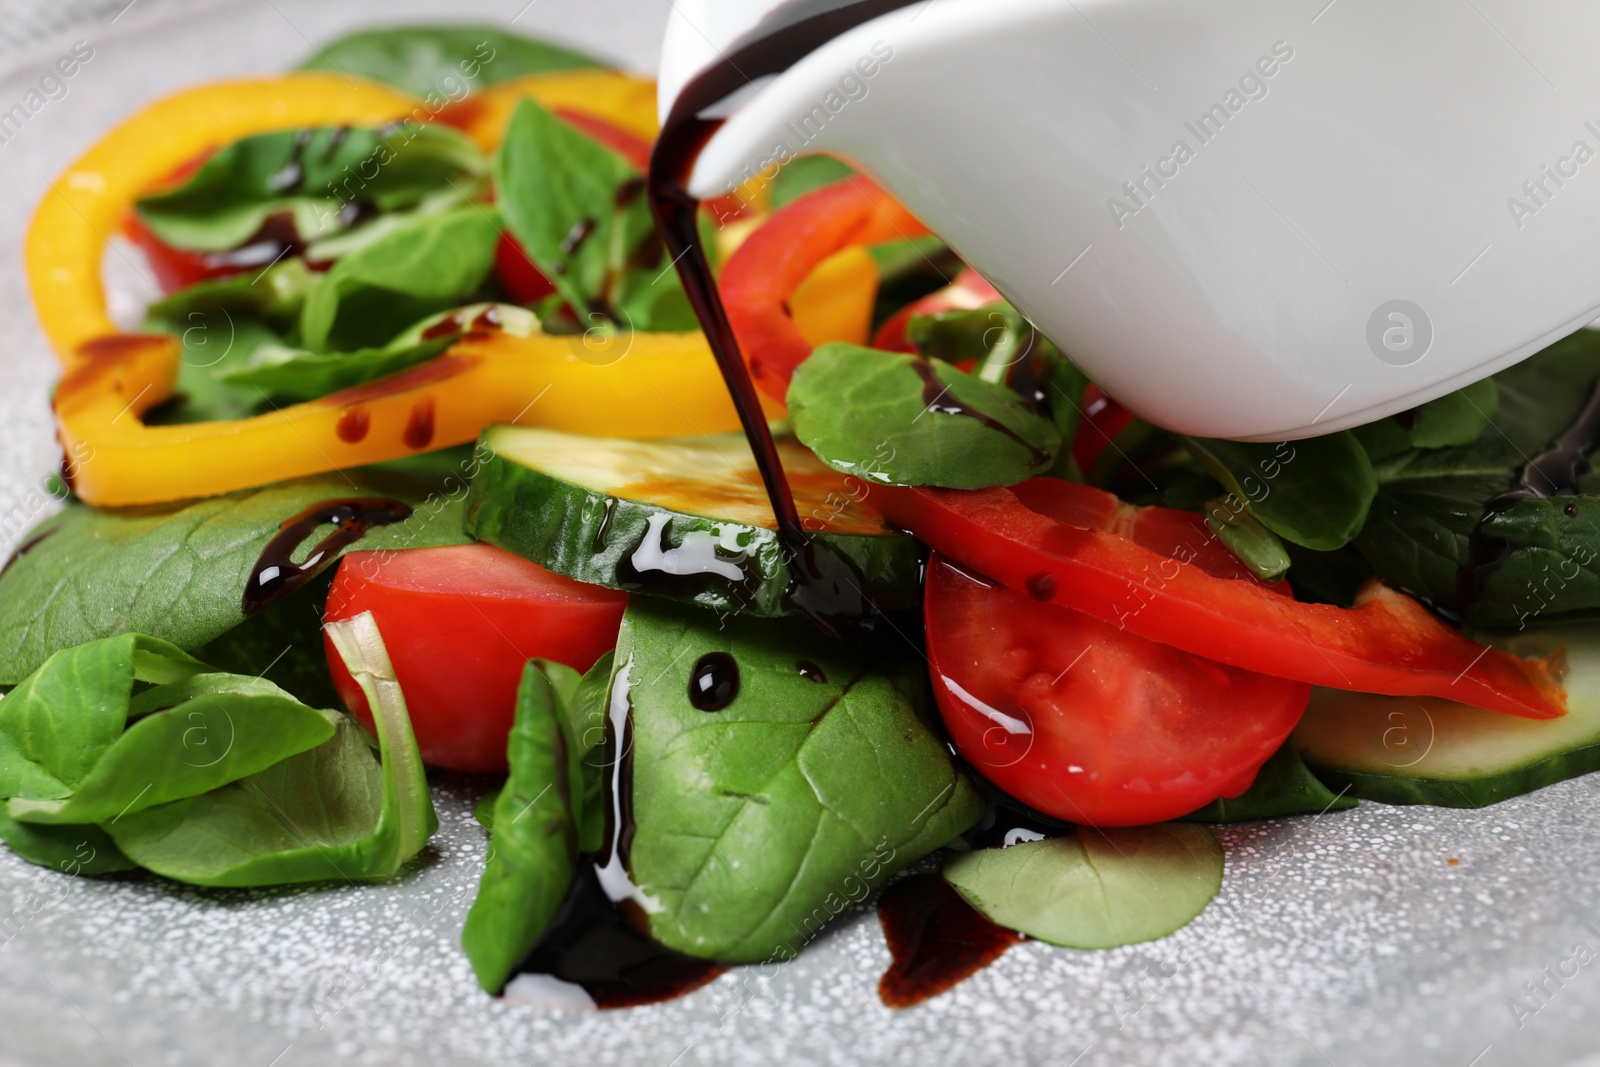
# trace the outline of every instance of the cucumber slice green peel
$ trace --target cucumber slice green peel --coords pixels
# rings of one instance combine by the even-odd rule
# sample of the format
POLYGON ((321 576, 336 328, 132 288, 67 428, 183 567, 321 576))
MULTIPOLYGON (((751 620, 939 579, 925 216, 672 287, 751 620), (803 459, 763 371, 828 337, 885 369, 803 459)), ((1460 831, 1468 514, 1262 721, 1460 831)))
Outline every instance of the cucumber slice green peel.
POLYGON ((1478 808, 1600 769, 1600 625, 1562 627, 1493 642, 1496 646, 1523 656, 1544 654, 1566 646, 1568 715, 1549 721, 1527 720, 1433 698, 1386 697, 1317 689, 1293 739, 1303 758, 1319 778, 1336 790, 1348 786, 1351 795, 1378 802, 1478 808))
MULTIPOLYGON (((646 442, 596 438, 536 428, 493 426, 483 433, 467 505, 467 534, 525 557, 556 573, 592 584, 689 600, 707 609, 770 616, 790 614, 793 579, 751 451, 741 436, 646 442)), ((913 538, 890 529, 880 517, 857 502, 863 488, 826 467, 799 443, 780 442, 779 452, 806 527, 840 551, 852 570, 836 580, 856 584, 883 612, 918 608, 920 550, 913 538)))

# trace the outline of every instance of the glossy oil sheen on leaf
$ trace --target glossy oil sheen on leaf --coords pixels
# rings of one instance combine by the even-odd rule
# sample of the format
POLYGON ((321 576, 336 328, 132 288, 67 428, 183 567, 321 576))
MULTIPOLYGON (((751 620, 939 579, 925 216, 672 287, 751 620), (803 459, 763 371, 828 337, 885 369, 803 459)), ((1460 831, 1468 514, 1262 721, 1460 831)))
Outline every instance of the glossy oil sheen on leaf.
POLYGON ((739 963, 786 958, 889 875, 946 843, 980 819, 984 804, 930 725, 922 660, 856 651, 822 637, 804 621, 741 619, 738 626, 720 629, 713 614, 639 596, 630 603, 617 652, 612 701, 624 696, 631 707, 634 833, 630 873, 646 899, 651 934, 668 947, 699 957, 739 963), (689 684, 697 663, 709 653, 726 653, 737 666, 737 691, 719 710, 698 710, 689 700, 689 684))
MULTIPOLYGON (((462 944, 482 988, 497 994, 517 965, 538 940, 560 906, 574 878, 579 851, 579 815, 584 798, 577 746, 568 729, 558 688, 537 663, 530 663, 523 674, 507 750, 509 776, 495 803, 491 846, 479 887, 462 931, 462 944)), ((577 684, 577 675, 568 668, 560 686, 570 691, 577 684)))
POLYGON ((879 484, 972 488, 1012 485, 1049 470, 1061 446, 1060 434, 1051 423, 1029 411, 1009 388, 976 379, 949 364, 842 343, 821 345, 796 371, 786 397, 797 437, 833 469, 879 484))
POLYGON ((943 875, 968 902, 991 921, 1048 943, 1070 948, 1103 949, 1155 940, 1179 930, 1198 916, 1221 889, 1225 854, 1210 830, 1192 823, 1109 830, 1080 828, 1075 834, 962 854, 945 865, 943 875))
POLYGON ((1341 433, 1276 444, 1256 444, 1184 437, 1183 442, 1206 469, 1264 525, 1284 539, 1323 552, 1343 547, 1361 531, 1378 488, 1369 457, 1351 432, 1341 433))
POLYGON ((455 25, 413 25, 358 31, 321 46, 304 62, 302 69, 326 71, 369 78, 398 88, 429 103, 442 99, 457 100, 471 90, 524 75, 601 66, 596 59, 560 46, 514 34, 495 26, 455 25))
POLYGON ((26 551, 0 575, 0 685, 15 684, 34 671, 51 653, 112 635, 131 632, 147 633, 193 651, 243 622, 242 597, 249 576, 263 548, 284 522, 320 503, 354 497, 393 498, 412 504, 417 510, 405 523, 371 529, 354 547, 364 549, 423 547, 463 543, 460 514, 471 457, 458 449, 438 456, 308 478, 181 505, 101 510, 74 504, 29 532, 26 551))

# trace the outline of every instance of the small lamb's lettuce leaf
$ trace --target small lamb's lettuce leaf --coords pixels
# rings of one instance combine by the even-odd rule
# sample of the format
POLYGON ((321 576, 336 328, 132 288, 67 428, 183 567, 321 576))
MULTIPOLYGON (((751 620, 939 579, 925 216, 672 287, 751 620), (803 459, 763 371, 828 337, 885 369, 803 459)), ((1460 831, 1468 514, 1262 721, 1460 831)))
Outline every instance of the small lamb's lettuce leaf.
POLYGON ((348 717, 329 713, 335 728, 330 740, 252 775, 205 794, 135 812, 104 825, 123 852, 142 867, 175 879, 208 886, 255 886, 329 880, 374 880, 390 877, 422 848, 437 826, 424 770, 393 668, 370 612, 327 625, 327 633, 375 712, 381 765, 374 756, 367 735, 348 717))
MULTIPOLYGON (((31 546, 0 575, 0 685, 17 684, 38 668, 52 653, 117 634, 146 633, 192 651, 215 640, 245 620, 242 598, 246 582, 263 548, 287 520, 320 503, 354 497, 392 498, 412 504, 418 510, 405 522, 373 529, 353 547, 364 550, 463 544, 462 516, 469 459, 457 450, 416 460, 319 476, 173 506, 99 510, 74 503, 30 531, 26 542, 31 546)), ((332 553, 324 562, 330 567, 340 556, 332 553)), ((306 601, 297 594, 284 602, 306 601)))
POLYGON ((427 316, 471 301, 491 273, 500 228, 492 210, 474 205, 415 218, 370 244, 338 260, 307 296, 301 316, 301 343, 315 351, 347 351, 385 345, 399 333, 427 316))
POLYGON ((96 875, 137 869, 137 865, 122 854, 108 834, 95 825, 54 825, 20 822, 13 819, 0 807, 0 838, 20 859, 72 875, 96 875))
POLYGON ((247 418, 270 410, 269 399, 256 389, 227 381, 224 376, 232 369, 247 364, 257 350, 281 341, 278 333, 258 319, 219 308, 211 310, 191 310, 181 320, 151 321, 146 325, 153 329, 174 334, 179 338, 180 356, 176 393, 169 399, 146 413, 143 420, 147 425, 166 425, 247 418))
POLYGON ((398 88, 436 107, 440 100, 456 100, 477 89, 524 75, 601 66, 596 59, 554 44, 523 37, 494 26, 462 25, 404 25, 355 32, 321 46, 302 64, 302 68, 366 77, 398 88))
POLYGON ((349 352, 317 352, 282 344, 267 344, 257 347, 244 362, 231 365, 219 377, 229 384, 257 389, 260 394, 290 402, 310 400, 394 374, 437 356, 467 332, 478 317, 490 311, 498 324, 492 328, 519 336, 528 336, 539 329, 536 317, 516 305, 476 304, 424 319, 381 347, 364 348, 349 352))
POLYGON ((1499 393, 1493 379, 1483 379, 1465 388, 1437 399, 1411 411, 1356 428, 1352 431, 1375 463, 1413 449, 1438 449, 1471 445, 1492 425, 1499 403, 1499 393))
POLYGON ((999 301, 980 308, 913 316, 907 324, 907 336, 921 355, 954 363, 970 360, 977 362, 976 376, 992 383, 1009 385, 1038 411, 1048 415, 1064 442, 1058 462, 1050 474, 1081 481, 1070 452, 1081 420, 1083 397, 1089 383, 1087 377, 1007 302, 999 301))
MULTIPOLYGON (((240 685, 217 687, 220 691, 199 694, 138 719, 104 752, 67 798, 36 801, 15 795, 6 807, 11 818, 35 823, 80 824, 105 822, 161 804, 203 793, 264 769, 287 757, 317 746, 332 737, 335 725, 323 714, 284 694, 259 692, 270 684, 246 677, 240 685), (240 688, 257 690, 253 695, 241 695, 240 688)), ((233 679, 214 674, 209 680, 233 679)))
POLYGON ((1378 489, 1371 461, 1353 433, 1339 433, 1278 444, 1255 444, 1185 437, 1181 439, 1202 466, 1245 506, 1262 524, 1286 540, 1321 552, 1341 548, 1361 532, 1378 489))
POLYGON ((752 962, 790 956, 829 920, 899 869, 947 843, 982 817, 983 802, 965 774, 955 766, 929 719, 923 662, 858 651, 824 638, 803 621, 743 619, 737 628, 719 629, 714 614, 638 596, 625 614, 608 705, 631 705, 634 832, 629 871, 653 937, 679 952, 729 962, 752 962), (731 654, 740 677, 733 701, 715 712, 698 710, 689 701, 690 678, 703 655, 731 654))
POLYGON ((569 697, 579 678, 569 667, 558 682, 536 661, 529 661, 519 688, 514 722, 508 741, 509 776, 494 805, 491 846, 476 896, 465 921, 461 942, 482 988, 498 994, 517 964, 538 940, 560 906, 574 879, 580 847, 579 830, 584 793, 578 743, 571 735, 560 689, 565 688, 569 697))
POLYGON ((1210 830, 1195 824, 1167 824, 1125 829, 1081 828, 1070 836, 1019 843, 1006 848, 977 850, 956 857, 944 866, 943 875, 968 903, 995 923, 1058 946, 1083 949, 1103 949, 1150 941, 1172 934, 1196 918, 1221 889, 1225 854, 1210 830))
POLYGON ((1183 822, 1228 823, 1301 814, 1321 814, 1331 810, 1344 810, 1356 806, 1356 799, 1342 793, 1336 794, 1313 775, 1300 758, 1291 740, 1285 743, 1261 768, 1249 790, 1239 797, 1218 799, 1211 804, 1183 818, 1183 822))
POLYGON ((170 684, 206 670, 205 665, 169 643, 135 632, 55 652, 0 701, 0 797, 50 801, 68 797, 91 777, 102 760, 123 735, 135 682, 170 684))
POLYGON ((1275 534, 1258 520, 1233 496, 1208 501, 1205 507, 1206 524, 1226 548, 1260 578, 1270 581, 1280 578, 1290 569, 1291 561, 1287 549, 1275 534))
POLYGON ((513 114, 497 161, 496 186, 506 224, 527 254, 585 326, 613 318, 615 326, 635 330, 684 329, 692 324, 680 283, 661 244, 644 194, 643 179, 623 157, 574 129, 532 100, 523 100, 513 114))
POLYGON ((1524 500, 1509 510, 1486 516, 1488 502, 1513 486, 1523 465, 1574 423, 1600 376, 1600 332, 1583 329, 1490 379, 1499 400, 1493 408, 1474 396, 1476 406, 1494 413, 1493 422, 1469 445, 1447 448, 1413 448, 1385 456, 1375 464, 1380 489, 1368 522, 1355 544, 1377 575, 1479 625, 1520 627, 1530 621, 1593 616, 1600 611, 1600 553, 1595 550, 1596 511, 1592 497, 1600 488, 1600 475, 1585 472, 1579 480, 1579 497, 1524 500))
POLYGON ((215 311, 259 320, 280 331, 289 329, 297 320, 301 305, 318 278, 299 257, 289 257, 258 272, 248 271, 235 275, 198 282, 150 305, 146 310, 145 328, 182 334, 198 325, 210 330, 209 315, 215 311))
POLYGON ((280 131, 250 136, 224 147, 179 187, 141 198, 134 207, 139 218, 164 244, 194 252, 219 252, 239 248, 256 236, 271 215, 290 215, 299 239, 309 241, 346 230, 358 213, 340 210, 353 203, 367 204, 382 212, 401 210, 444 188, 482 186, 488 163, 469 138, 444 124, 418 125, 410 122, 381 128, 325 127, 280 131))
POLYGON ((830 467, 874 483, 971 489, 1015 484, 1049 471, 1061 447, 1061 435, 1051 423, 1030 411, 1011 389, 970 376, 947 363, 841 343, 822 345, 796 371, 786 396, 796 436, 830 467))

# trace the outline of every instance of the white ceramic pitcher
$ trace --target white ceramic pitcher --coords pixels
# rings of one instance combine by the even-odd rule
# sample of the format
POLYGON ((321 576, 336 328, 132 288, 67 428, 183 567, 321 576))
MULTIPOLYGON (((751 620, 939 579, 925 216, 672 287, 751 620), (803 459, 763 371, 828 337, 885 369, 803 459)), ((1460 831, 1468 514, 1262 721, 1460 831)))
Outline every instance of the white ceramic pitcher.
MULTIPOLYGON (((701 154, 689 184, 697 196, 719 195, 787 154, 823 152, 849 160, 898 196, 1107 390, 1148 420, 1182 433, 1265 441, 1330 432, 1403 411, 1506 367, 1597 317, 1600 299, 1600 2, 1565 0, 924 0, 861 24, 727 102, 728 119, 701 154)), ((663 116, 687 81, 780 6, 771 0, 678 0, 669 25, 660 81, 663 116)))

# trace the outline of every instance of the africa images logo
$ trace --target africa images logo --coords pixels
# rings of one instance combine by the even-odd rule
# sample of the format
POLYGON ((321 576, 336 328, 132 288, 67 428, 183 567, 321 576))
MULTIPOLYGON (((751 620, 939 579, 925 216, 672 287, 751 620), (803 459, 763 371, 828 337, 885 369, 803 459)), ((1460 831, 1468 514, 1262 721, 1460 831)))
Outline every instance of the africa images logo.
POLYGON ((1270 93, 1269 83, 1295 55, 1295 50, 1286 40, 1273 43, 1269 54, 1260 57, 1219 100, 1193 120, 1184 122, 1184 128, 1194 139, 1194 143, 1183 137, 1176 140, 1168 153, 1157 160, 1154 165, 1145 164, 1138 175, 1122 184, 1122 195, 1108 198, 1107 207, 1118 229, 1124 229, 1128 220, 1141 212, 1168 182, 1179 177, 1183 167, 1197 158, 1200 150, 1218 137, 1225 129, 1251 102, 1265 99, 1270 93))

